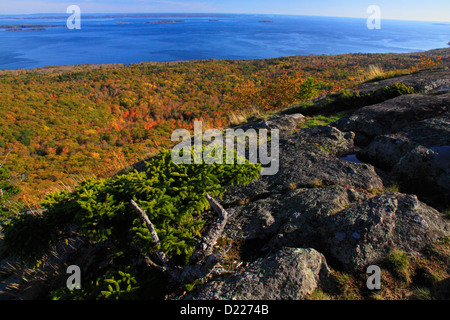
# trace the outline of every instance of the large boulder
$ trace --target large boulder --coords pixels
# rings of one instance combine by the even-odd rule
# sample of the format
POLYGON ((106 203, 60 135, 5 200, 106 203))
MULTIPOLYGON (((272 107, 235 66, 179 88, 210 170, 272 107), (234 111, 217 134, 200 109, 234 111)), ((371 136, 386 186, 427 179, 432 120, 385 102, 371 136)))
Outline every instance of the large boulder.
POLYGON ((314 249, 284 248, 266 258, 261 258, 255 261, 245 268, 239 269, 233 274, 224 280, 216 280, 209 283, 198 288, 196 292, 192 295, 192 298, 202 300, 229 300, 233 299, 240 300, 300 300, 319 287, 329 287, 333 282, 333 278, 324 256, 314 249))
POLYGON ((377 167, 391 172, 408 192, 415 193, 434 202, 449 203, 450 195, 450 114, 448 111, 440 115, 413 123, 394 133, 378 136, 374 138, 372 142, 358 153, 359 158, 377 167))
POLYGON ((345 209, 327 219, 326 226, 321 234, 324 245, 327 249, 327 252, 343 265, 343 267, 350 270, 359 269, 371 264, 376 263, 382 258, 394 247, 412 255, 417 254, 426 246, 445 236, 450 234, 449 223, 444 220, 439 212, 431 207, 419 201, 415 195, 409 195, 398 193, 387 193, 356 204, 345 209))
POLYGON ((423 146, 428 148, 433 147, 446 146, 450 145, 450 113, 446 112, 439 116, 423 120, 412 124, 395 133, 375 137, 373 141, 366 147, 359 152, 358 156, 366 161, 371 163, 378 167, 390 170, 409 152, 418 146, 423 146))
POLYGON ((409 94, 401 96, 376 104, 364 107, 354 112, 346 121, 340 122, 338 126, 341 131, 351 131, 369 138, 370 140, 377 136, 396 132, 414 122, 434 117, 448 111, 450 106, 450 93, 435 95, 409 94))
POLYGON ((402 181, 409 186, 409 190, 423 195, 424 196, 435 198, 440 202, 446 204, 450 204, 450 145, 427 148, 419 145, 402 157, 398 163, 393 167, 392 172, 402 181))
POLYGON ((372 165, 347 161, 332 156, 319 148, 313 146, 308 149, 304 149, 296 153, 280 153, 280 165, 279 172, 270 178, 270 181, 273 186, 288 187, 292 184, 299 186, 328 186, 335 185, 348 186, 365 190, 378 189, 383 188, 383 181, 372 165))
POLYGON ((334 187, 324 188, 299 189, 292 192, 283 202, 283 206, 281 210, 284 214, 280 220, 280 226, 265 246, 266 248, 275 249, 284 246, 307 247, 313 247, 322 252, 323 248, 320 236, 328 218, 348 207, 372 197, 368 193, 349 188, 338 186, 334 187))

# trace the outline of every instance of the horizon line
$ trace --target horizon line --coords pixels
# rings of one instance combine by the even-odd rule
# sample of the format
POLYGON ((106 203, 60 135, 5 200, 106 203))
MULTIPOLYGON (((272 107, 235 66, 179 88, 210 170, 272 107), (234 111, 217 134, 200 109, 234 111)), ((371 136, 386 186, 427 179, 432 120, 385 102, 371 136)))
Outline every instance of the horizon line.
MULTIPOLYGON (((337 16, 324 15, 308 14, 296 14, 274 13, 239 13, 217 12, 109 12, 89 12, 85 13, 81 12, 81 14, 90 15, 156 15, 160 14, 187 15, 261 15, 284 16, 312 17, 335 18, 358 19, 367 19, 368 17, 337 16)), ((57 13, 52 13, 39 12, 35 13, 6 13, 0 14, 0 18, 6 16, 13 18, 16 16, 29 16, 46 17, 42 15, 65 15, 63 16, 69 15, 65 12, 57 13)), ((394 18, 382 18, 382 20, 397 21, 424 22, 445 23, 450 25, 450 20, 425 20, 394 18)))

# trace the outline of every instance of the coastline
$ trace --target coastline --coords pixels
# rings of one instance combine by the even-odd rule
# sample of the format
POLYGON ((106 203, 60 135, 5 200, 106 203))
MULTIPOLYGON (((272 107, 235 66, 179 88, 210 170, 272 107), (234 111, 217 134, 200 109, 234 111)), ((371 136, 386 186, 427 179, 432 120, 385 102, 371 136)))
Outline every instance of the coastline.
POLYGON ((55 72, 62 72, 82 70, 83 68, 87 67, 91 70, 103 70, 119 68, 125 68, 133 66, 150 65, 171 65, 189 63, 215 61, 226 61, 245 62, 260 61, 284 59, 320 56, 335 57, 351 55, 362 55, 375 56, 391 55, 408 56, 413 57, 422 55, 437 56, 441 56, 445 59, 450 59, 450 48, 437 48, 435 49, 405 53, 388 52, 382 53, 366 53, 358 52, 339 54, 323 54, 319 55, 313 54, 303 54, 288 56, 283 56, 271 58, 243 59, 196 59, 167 61, 144 61, 136 63, 93 63, 95 64, 88 63, 74 64, 52 65, 30 68, 0 69, 0 74, 11 73, 15 73, 23 71, 40 73, 55 72))

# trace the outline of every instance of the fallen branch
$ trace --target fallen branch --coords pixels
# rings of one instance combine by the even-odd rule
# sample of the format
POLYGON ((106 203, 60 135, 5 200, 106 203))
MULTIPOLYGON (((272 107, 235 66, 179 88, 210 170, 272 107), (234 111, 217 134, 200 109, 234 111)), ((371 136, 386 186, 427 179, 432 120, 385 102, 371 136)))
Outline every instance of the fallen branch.
POLYGON ((217 242, 218 238, 222 236, 224 229, 231 215, 213 198, 207 193, 205 195, 213 210, 219 215, 219 219, 208 231, 194 253, 191 258, 191 263, 194 264, 204 260, 208 256, 213 252, 214 246, 217 242))
POLYGON ((208 276, 214 269, 217 264, 223 261, 225 255, 231 247, 229 244, 224 250, 213 254, 215 244, 223 233, 225 226, 229 220, 230 214, 214 199, 210 195, 206 193, 206 197, 212 208, 219 216, 219 221, 212 226, 204 237, 202 241, 197 247, 190 260, 189 264, 181 270, 171 266, 170 260, 163 251, 159 249, 160 241, 155 228, 145 212, 137 205, 135 201, 131 200, 131 203, 145 223, 150 233, 151 238, 156 245, 156 254, 163 266, 160 266, 151 261, 149 257, 145 257, 147 265, 159 268, 161 270, 168 273, 171 279, 179 283, 190 283, 198 279, 208 276))
POLYGON ((204 278, 211 274, 211 273, 217 265, 218 263, 223 262, 224 257, 231 247, 231 244, 226 247, 226 248, 219 252, 212 254, 208 255, 203 261, 200 261, 196 264, 190 264, 185 267, 181 272, 180 276, 184 283, 191 283, 198 279, 204 278))
POLYGON ((159 259, 163 266, 159 266, 150 260, 150 258, 146 257, 146 261, 149 265, 153 265, 161 270, 169 272, 172 278, 178 279, 178 273, 170 264, 170 260, 163 251, 159 248, 160 242, 159 238, 157 234, 156 230, 144 210, 141 209, 134 200, 130 200, 131 203, 138 213, 143 221, 144 221, 150 233, 152 239, 156 246, 156 253, 159 259))

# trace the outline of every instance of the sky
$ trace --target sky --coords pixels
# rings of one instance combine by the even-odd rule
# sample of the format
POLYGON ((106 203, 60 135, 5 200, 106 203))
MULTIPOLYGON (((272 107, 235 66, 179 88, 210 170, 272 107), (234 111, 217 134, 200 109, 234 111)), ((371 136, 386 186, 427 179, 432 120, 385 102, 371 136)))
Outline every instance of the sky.
POLYGON ((240 13, 263 14, 280 14, 303 15, 349 17, 368 18, 367 8, 371 5, 377 5, 380 9, 382 19, 437 21, 450 22, 450 0, 444 0, 306 0, 69 0, 0 0, 0 14, 65 13, 68 6, 73 5, 78 5, 83 13, 184 13, 240 13))

